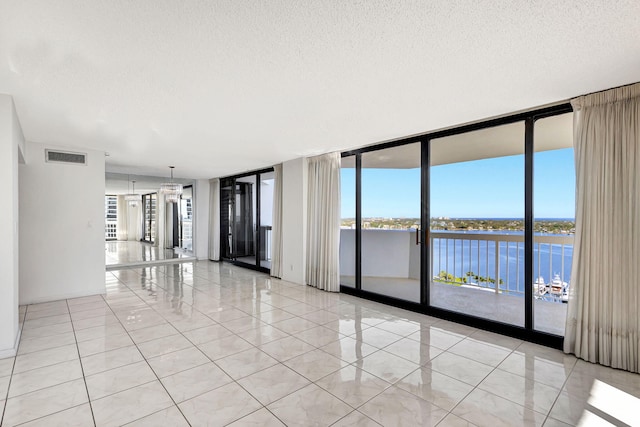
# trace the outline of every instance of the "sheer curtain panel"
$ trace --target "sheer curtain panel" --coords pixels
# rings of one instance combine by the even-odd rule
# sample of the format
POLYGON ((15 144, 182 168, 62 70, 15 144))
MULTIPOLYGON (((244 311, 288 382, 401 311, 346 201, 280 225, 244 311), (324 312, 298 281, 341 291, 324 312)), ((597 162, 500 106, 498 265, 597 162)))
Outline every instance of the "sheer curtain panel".
POLYGON ((576 166, 576 231, 564 350, 588 361, 639 373, 640 331, 640 178, 640 83, 573 99, 574 112, 574 142, 576 166))
POLYGON ((116 210, 117 214, 116 233, 116 239, 119 241, 124 241, 128 240, 128 208, 127 201, 125 201, 123 195, 117 195, 117 203, 116 210))
POLYGON ((340 153, 330 153, 309 159, 308 166, 307 241, 306 280, 307 284, 326 291, 339 292, 339 255, 340 219, 340 153))
POLYGON ((282 164, 274 165, 274 187, 273 200, 272 223, 272 238, 271 242, 272 246, 271 251, 271 276, 281 278, 282 270, 282 190, 283 186, 282 177, 282 164))

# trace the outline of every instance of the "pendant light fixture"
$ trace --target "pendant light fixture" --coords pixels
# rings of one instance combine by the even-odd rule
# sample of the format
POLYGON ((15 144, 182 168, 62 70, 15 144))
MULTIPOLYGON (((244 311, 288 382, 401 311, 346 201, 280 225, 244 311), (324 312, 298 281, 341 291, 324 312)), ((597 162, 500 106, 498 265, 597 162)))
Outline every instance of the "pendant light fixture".
MULTIPOLYGON (((135 191, 135 180, 133 180, 132 183, 133 187, 133 191, 132 192, 125 195, 124 194, 124 199, 129 205, 133 207, 138 206, 138 205, 141 201, 142 198, 140 194, 136 194, 135 191)), ((129 189, 129 184, 128 187, 129 189)))
POLYGON ((176 183, 173 182, 173 172, 174 166, 169 166, 170 170, 170 182, 161 184, 160 189, 160 193, 164 194, 166 202, 177 203, 180 199, 180 197, 183 192, 183 188, 182 184, 176 183))

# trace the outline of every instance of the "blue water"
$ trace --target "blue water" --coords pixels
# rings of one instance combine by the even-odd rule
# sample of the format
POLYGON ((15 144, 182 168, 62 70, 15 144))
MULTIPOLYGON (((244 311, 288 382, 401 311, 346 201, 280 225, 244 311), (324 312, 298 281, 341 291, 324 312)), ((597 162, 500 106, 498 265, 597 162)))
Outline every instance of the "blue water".
MULTIPOLYGON (((532 283, 525 285, 524 276, 524 244, 520 242, 499 242, 499 266, 497 276, 495 262, 496 242, 492 241, 464 240, 451 240, 434 238, 432 251, 433 255, 433 276, 438 275, 442 270, 457 277, 464 277, 467 272, 471 271, 480 276, 496 279, 496 276, 503 281, 499 288, 510 292, 523 293, 525 289, 531 289, 532 283)), ((565 282, 570 283, 573 246, 554 244, 536 244, 534 246, 534 279, 541 276, 547 284, 557 275, 565 282)), ((522 232, 516 232, 500 231, 499 234, 522 234, 522 232)), ((492 283, 478 283, 483 286, 494 287, 492 283)), ((466 280, 476 282, 471 277, 466 280)), ((459 237, 460 231, 455 232, 459 237)))

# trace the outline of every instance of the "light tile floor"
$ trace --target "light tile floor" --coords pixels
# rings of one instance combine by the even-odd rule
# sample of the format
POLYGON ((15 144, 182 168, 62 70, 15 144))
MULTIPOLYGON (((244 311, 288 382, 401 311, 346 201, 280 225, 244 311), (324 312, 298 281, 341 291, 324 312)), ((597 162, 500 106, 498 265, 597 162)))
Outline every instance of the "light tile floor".
POLYGON ((551 349, 345 295, 326 293, 225 264, 199 262, 119 270, 106 273, 106 294, 21 307, 22 337, 17 357, 0 360, 0 414, 3 426, 211 426, 222 425, 245 426, 414 426, 423 425, 456 426, 542 425, 553 426, 604 424, 640 425, 640 376, 588 363, 551 349))

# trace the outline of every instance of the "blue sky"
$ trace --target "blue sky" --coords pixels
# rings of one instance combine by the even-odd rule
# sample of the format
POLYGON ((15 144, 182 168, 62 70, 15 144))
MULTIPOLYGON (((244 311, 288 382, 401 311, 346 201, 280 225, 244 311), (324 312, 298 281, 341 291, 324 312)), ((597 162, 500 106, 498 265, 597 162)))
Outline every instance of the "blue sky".
MULTIPOLYGON (((524 214, 524 155, 518 155, 431 167, 431 217, 523 218, 524 214)), ((420 169, 362 169, 362 217, 420 217, 420 169)), ((538 218, 573 218, 575 206, 575 176, 573 148, 535 153, 534 186, 534 215, 538 218)), ((343 218, 355 218, 355 169, 342 169, 341 182, 342 201, 341 212, 343 218)))

